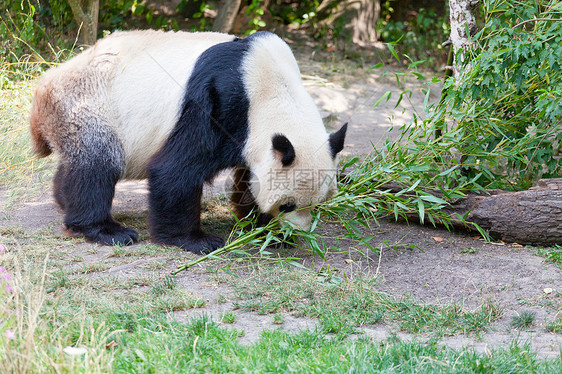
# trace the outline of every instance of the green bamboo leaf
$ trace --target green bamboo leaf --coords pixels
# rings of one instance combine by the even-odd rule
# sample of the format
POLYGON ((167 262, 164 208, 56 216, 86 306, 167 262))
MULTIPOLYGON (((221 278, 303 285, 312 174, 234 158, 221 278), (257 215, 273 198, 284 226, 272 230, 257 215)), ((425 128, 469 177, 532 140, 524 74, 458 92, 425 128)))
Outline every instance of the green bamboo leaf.
POLYGON ((388 42, 387 46, 389 50, 394 57, 397 61, 400 61, 400 59, 393 45, 389 43, 388 42))
POLYGON ((421 182, 421 179, 419 179, 413 184, 404 192, 409 192, 414 190, 421 182))
POLYGON ((424 63, 425 62, 427 61, 425 60, 420 60, 412 62, 409 66, 410 69, 412 69, 419 65, 424 63))
POLYGON ((432 195, 422 195, 419 197, 425 201, 440 204, 447 205, 447 202, 440 198, 432 195))
POLYGON ((390 99, 391 95, 391 91, 387 91, 377 100, 373 106, 373 107, 377 107, 385 98, 387 102, 390 99))
POLYGON ((348 168, 353 165, 359 161, 359 159, 358 157, 354 157, 343 165, 342 169, 342 173, 348 168))
POLYGON ((298 268, 303 269, 310 270, 307 267, 302 264, 292 260, 290 261, 287 262, 287 263, 293 266, 298 268))
POLYGON ((418 210, 418 214, 420 219, 420 223, 423 224, 424 224, 425 212, 425 206, 422 200, 421 199, 417 199, 418 210))
POLYGON ((444 176, 448 175, 459 167, 461 165, 455 165, 455 166, 440 173, 439 176, 444 176))

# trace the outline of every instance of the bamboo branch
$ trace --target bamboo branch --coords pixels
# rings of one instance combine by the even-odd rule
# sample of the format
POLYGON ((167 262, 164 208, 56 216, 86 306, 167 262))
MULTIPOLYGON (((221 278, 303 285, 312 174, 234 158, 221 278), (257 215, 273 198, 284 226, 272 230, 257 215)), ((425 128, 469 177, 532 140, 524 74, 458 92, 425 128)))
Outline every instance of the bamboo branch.
POLYGON ((562 21, 562 18, 533 18, 535 19, 531 19, 523 21, 519 23, 512 27, 513 28, 515 28, 526 23, 536 21, 562 21))

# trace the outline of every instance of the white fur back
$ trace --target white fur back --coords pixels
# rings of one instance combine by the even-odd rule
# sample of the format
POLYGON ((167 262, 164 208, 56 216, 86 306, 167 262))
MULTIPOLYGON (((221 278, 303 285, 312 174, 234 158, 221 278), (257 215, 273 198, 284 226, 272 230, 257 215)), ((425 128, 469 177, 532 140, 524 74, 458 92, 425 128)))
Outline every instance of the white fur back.
POLYGON ((118 48, 122 51, 110 95, 111 101, 115 106, 117 130, 123 142, 127 162, 126 177, 144 177, 146 167, 152 155, 158 151, 176 125, 187 83, 197 59, 204 51, 213 45, 235 39, 231 35, 215 33, 169 33, 144 31, 143 32, 116 34, 114 38, 108 38, 107 48, 118 48))
POLYGON ((234 36, 226 34, 206 32, 196 33, 143 30, 144 31, 117 32, 98 41, 94 46, 55 69, 50 69, 42 79, 41 84, 61 87, 66 85, 73 88, 96 114, 104 116, 113 127, 122 143, 125 155, 125 164, 124 178, 144 178, 149 160, 161 147, 175 126, 177 122, 187 83, 197 59, 205 50, 216 44, 233 40, 234 36))

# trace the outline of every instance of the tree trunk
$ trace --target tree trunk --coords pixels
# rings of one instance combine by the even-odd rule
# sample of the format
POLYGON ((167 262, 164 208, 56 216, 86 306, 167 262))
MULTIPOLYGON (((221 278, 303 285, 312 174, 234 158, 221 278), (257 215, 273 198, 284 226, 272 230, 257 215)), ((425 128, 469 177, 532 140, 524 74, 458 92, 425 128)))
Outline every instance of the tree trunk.
POLYGON ((489 232, 492 237, 509 242, 516 242, 520 244, 541 245, 547 245, 562 244, 562 179, 540 180, 538 186, 525 191, 515 192, 496 191, 492 196, 479 196, 473 195, 452 205, 453 211, 462 214, 468 213, 467 221, 475 223, 489 232))
POLYGON ((346 0, 342 1, 336 0, 323 0, 317 10, 317 17, 322 25, 332 29, 336 20, 343 16, 346 26, 344 31, 351 35, 353 43, 363 46, 373 43, 378 39, 375 27, 381 13, 380 0, 346 0))
POLYGON ((479 1, 459 0, 449 0, 450 12, 450 22, 451 30, 450 39, 452 43, 455 57, 453 68, 454 76, 457 82, 460 80, 460 67, 463 60, 463 51, 467 49, 472 43, 470 40, 470 35, 475 33, 476 29, 476 22, 473 9, 479 1))
POLYGON ((380 17, 381 8, 379 0, 360 0, 359 2, 356 16, 352 19, 353 35, 352 41, 356 44, 363 46, 375 42, 377 38, 375 27, 377 21, 380 17))
POLYGON ((241 0, 223 0, 218 7, 218 12, 217 16, 214 21, 212 30, 218 32, 222 32, 227 33, 231 31, 233 27, 239 8, 240 8, 241 0))
MULTIPOLYGON (((464 224, 459 220, 451 222, 454 227, 475 230, 471 223, 475 223, 488 232, 491 237, 500 240, 522 244, 550 246, 555 244, 562 245, 562 178, 540 180, 537 186, 525 191, 511 192, 499 190, 489 190, 490 195, 469 194, 467 198, 461 199, 452 203, 441 211, 452 216, 456 214, 466 216, 465 220, 469 225, 464 224)), ((387 189, 398 192, 404 189, 396 184, 388 184, 380 188, 387 189)), ((408 218, 419 223, 419 215, 411 214, 408 218)))
POLYGON ((75 20, 79 26, 79 38, 84 45, 94 45, 97 39, 97 31, 99 11, 99 0, 69 0, 69 3, 73 12, 75 20))

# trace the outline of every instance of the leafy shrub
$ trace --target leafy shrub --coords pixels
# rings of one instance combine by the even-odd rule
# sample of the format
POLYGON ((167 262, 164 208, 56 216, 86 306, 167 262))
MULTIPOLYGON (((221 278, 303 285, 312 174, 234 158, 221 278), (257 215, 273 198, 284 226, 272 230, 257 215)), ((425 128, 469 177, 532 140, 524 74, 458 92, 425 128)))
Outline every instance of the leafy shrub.
MULTIPOLYGON (((47 1, 31 0, 6 0, 7 4, 0 15, 0 63, 8 63, 19 64, 24 57, 31 56, 34 61, 50 61, 57 60, 61 51, 72 48, 76 41, 76 34, 79 29, 67 0, 51 0, 47 1)), ((105 31, 133 28, 145 24, 161 29, 179 29, 176 20, 161 15, 155 16, 152 9, 139 0, 121 0, 117 1, 101 0, 99 18, 99 37, 105 31)))
POLYGON ((40 8, 40 4, 31 1, 9 0, 6 8, 0 16, 0 62, 14 63, 19 61, 23 55, 40 54, 38 51, 45 51, 50 40, 46 29, 47 25, 36 20, 44 14, 49 15, 44 10, 40 8))
POLYGON ((306 1, 292 2, 277 2, 270 7, 270 10, 275 18, 276 18, 286 25, 300 26, 309 22, 315 18, 317 10, 321 3, 321 1, 315 0, 304 0, 306 1))
POLYGON ((450 30, 447 12, 444 16, 438 16, 434 9, 430 9, 420 8, 415 17, 408 21, 397 21, 381 19, 378 25, 381 40, 388 43, 398 43, 401 52, 407 55, 414 60, 428 60, 428 65, 433 66, 437 62, 445 62, 447 57, 448 49, 442 48, 442 43, 449 38, 450 30))
POLYGON ((260 18, 264 15, 265 11, 263 7, 263 0, 252 0, 245 11, 246 15, 250 18, 248 29, 246 32, 247 35, 253 34, 261 28, 265 27, 266 23, 260 18))
POLYGON ((523 1, 516 7, 504 0, 489 0, 484 2, 485 25, 474 37, 474 46, 467 51, 463 65, 462 77, 457 84, 452 78, 445 82, 443 104, 434 115, 434 121, 444 121, 448 117, 452 117, 456 123, 458 150, 463 169, 462 175, 470 179, 478 176, 479 184, 495 188, 516 189, 527 189, 540 177, 548 178, 562 175, 562 162, 558 156, 562 132, 560 124, 562 120, 562 73, 560 57, 562 53, 562 4, 554 0, 546 1, 540 7, 533 1, 523 1))

